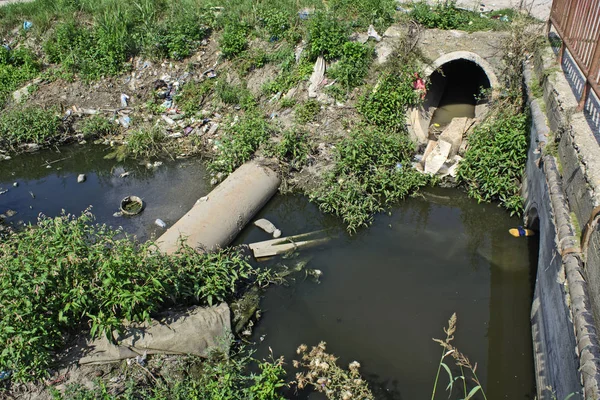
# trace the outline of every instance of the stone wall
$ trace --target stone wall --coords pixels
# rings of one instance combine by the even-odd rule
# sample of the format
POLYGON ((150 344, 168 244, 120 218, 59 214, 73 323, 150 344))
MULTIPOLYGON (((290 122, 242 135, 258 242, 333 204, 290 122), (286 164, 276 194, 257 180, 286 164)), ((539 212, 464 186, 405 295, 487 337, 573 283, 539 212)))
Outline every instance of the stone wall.
POLYGON ((538 76, 534 76, 530 67, 526 67, 526 82, 529 89, 541 76, 544 89, 544 99, 535 99, 530 89, 528 94, 532 117, 530 146, 523 194, 526 200, 526 223, 539 224, 540 246, 537 275, 531 316, 538 395, 539 399, 564 399, 573 393, 577 393, 573 398, 600 399, 600 354, 594 318, 594 293, 599 288, 592 288, 588 283, 590 269, 595 269, 600 264, 590 265, 592 257, 584 264, 584 256, 580 248, 580 234, 574 222, 590 211, 594 195, 586 182, 587 170, 581 166, 581 158, 572 153, 578 149, 575 130, 570 125, 574 112, 564 100, 557 96, 558 89, 549 84, 553 81, 544 72, 549 70, 538 63, 538 76))

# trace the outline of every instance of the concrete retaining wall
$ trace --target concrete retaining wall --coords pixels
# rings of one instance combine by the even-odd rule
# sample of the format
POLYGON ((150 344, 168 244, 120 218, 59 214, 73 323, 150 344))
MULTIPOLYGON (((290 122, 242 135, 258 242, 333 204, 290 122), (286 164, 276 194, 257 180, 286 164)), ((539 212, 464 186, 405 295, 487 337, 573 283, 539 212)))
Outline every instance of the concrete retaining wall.
POLYGON ((231 174, 205 198, 200 200, 178 221, 161 236, 157 240, 159 250, 170 254, 177 250, 181 238, 185 239, 188 245, 192 247, 210 251, 227 246, 231 242, 250 220, 269 200, 277 191, 281 181, 275 172, 256 161, 252 161, 243 165, 231 174))
MULTIPOLYGON (((600 351, 593 313, 593 308, 582 255, 579 245, 579 235, 572 221, 568 195, 569 188, 575 191, 576 185, 569 178, 581 173, 575 168, 567 175, 548 144, 554 142, 555 134, 550 128, 553 124, 556 129, 564 129, 564 122, 555 113, 559 112, 560 102, 552 97, 546 104, 540 99, 534 99, 529 90, 530 105, 532 116, 530 147, 523 192, 525 198, 526 224, 539 224, 540 244, 538 267, 531 315, 538 399, 564 399, 573 393, 578 393, 572 398, 600 399, 600 351), (549 112, 548 120, 544 111, 549 112)), ((526 80, 530 88, 534 78, 530 69, 526 67, 526 80)), ((583 202, 586 196, 580 192, 576 201, 583 202)))

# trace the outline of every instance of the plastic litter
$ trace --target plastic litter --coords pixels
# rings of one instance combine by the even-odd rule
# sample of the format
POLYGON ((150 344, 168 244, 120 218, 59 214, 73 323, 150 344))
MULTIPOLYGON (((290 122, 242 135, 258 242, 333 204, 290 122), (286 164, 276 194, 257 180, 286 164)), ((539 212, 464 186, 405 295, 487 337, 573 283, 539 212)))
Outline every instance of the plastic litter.
POLYGON ((120 117, 119 121, 122 126, 127 129, 129 126, 131 122, 131 118, 129 116, 125 116, 121 118, 120 117))
POLYGON ((2 195, 8 192, 8 189, 3 189, 5 190, 0 189, 0 195, 2 195))
POLYGON ((8 370, 10 371, 0 371, 0 380, 3 380, 8 378, 12 375, 12 371, 8 370))
POLYGON ((30 29, 33 25, 32 22, 28 21, 24 21, 23 24, 23 29, 26 31, 30 29))
POLYGON ((505 22, 510 22, 510 18, 509 20, 508 16, 504 15, 500 18, 500 21, 505 22))
POLYGON ((127 95, 123 93, 120 96, 121 106, 123 107, 127 107, 128 105, 128 101, 130 97, 127 95))
POLYGON ((18 187, 19 186, 18 182, 14 182, 13 185, 13 187, 18 187))
POLYGON ((163 221, 160 219, 156 219, 155 221, 155 225, 159 226, 159 227, 164 229, 165 228, 167 227, 167 224, 163 221))
POLYGON ((77 182, 80 183, 81 183, 85 182, 86 178, 86 175, 84 174, 79 174, 77 178, 77 182))
POLYGON ((298 12, 298 15, 300 19, 305 20, 309 18, 311 13, 311 10, 305 9, 298 12))
POLYGON ((382 37, 378 34, 373 25, 370 25, 367 32, 368 36, 374 39, 378 42, 382 40, 382 37))

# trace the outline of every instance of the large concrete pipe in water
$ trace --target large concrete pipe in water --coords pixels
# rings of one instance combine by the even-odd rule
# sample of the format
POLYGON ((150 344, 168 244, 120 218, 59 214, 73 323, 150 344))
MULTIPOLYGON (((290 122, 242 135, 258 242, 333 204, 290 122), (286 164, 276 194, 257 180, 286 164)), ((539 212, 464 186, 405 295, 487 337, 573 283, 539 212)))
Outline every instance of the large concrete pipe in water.
POLYGON ((243 165, 231 174, 208 195, 204 200, 200 200, 178 221, 162 235, 157 240, 159 250, 168 254, 175 252, 178 248, 180 237, 185 238, 188 245, 195 248, 200 248, 208 251, 227 246, 277 191, 281 181, 275 172, 255 161, 251 161, 243 165))

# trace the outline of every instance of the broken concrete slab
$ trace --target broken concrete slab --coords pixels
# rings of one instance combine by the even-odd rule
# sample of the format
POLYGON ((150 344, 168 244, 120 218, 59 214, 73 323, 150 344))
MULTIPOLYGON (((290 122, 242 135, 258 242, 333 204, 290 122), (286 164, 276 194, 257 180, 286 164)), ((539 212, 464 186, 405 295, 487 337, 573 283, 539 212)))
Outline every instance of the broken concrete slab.
POLYGON ((222 303, 217 306, 204 308, 198 307, 181 312, 172 313, 159 320, 153 320, 148 323, 133 323, 125 328, 124 333, 112 332, 118 345, 113 344, 104 336, 90 342, 84 356, 79 360, 79 364, 101 364, 114 362, 147 354, 171 354, 194 355, 206 358, 212 350, 219 349, 228 354, 229 346, 229 341, 224 340, 231 332, 230 309, 226 303, 222 303))
POLYGON ((441 140, 437 142, 435 147, 428 156, 425 161, 424 169, 426 173, 436 174, 444 164, 447 159, 452 147, 450 143, 441 140))
POLYGON ((263 218, 260 219, 255 221, 253 224, 267 233, 272 234, 274 238, 279 238, 281 235, 281 230, 277 229, 275 225, 268 220, 263 218))
POLYGON ((450 152, 449 157, 452 157, 457 154, 459 149, 461 145, 463 136, 467 129, 467 125, 469 119, 465 117, 459 118, 453 118, 450 123, 443 131, 439 136, 439 140, 442 140, 451 144, 451 148, 450 152))
POLYGON ((433 140, 429 140, 425 149, 423 155, 421 159, 421 163, 424 164, 426 160, 429 155, 433 150, 437 144, 437 141, 433 140))

